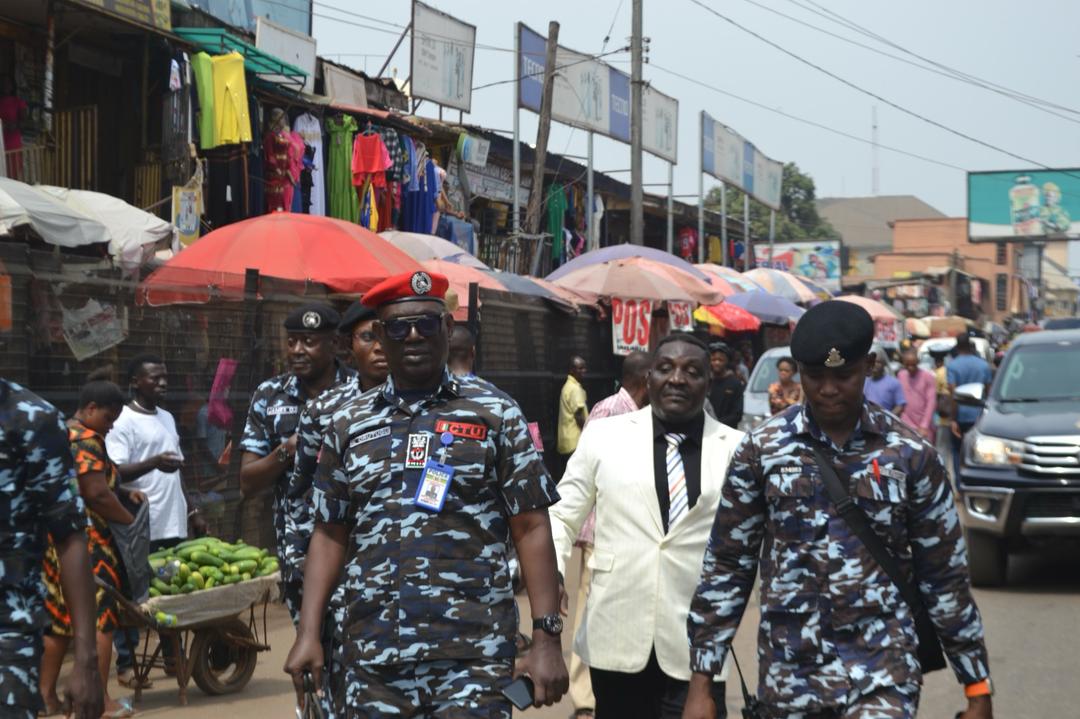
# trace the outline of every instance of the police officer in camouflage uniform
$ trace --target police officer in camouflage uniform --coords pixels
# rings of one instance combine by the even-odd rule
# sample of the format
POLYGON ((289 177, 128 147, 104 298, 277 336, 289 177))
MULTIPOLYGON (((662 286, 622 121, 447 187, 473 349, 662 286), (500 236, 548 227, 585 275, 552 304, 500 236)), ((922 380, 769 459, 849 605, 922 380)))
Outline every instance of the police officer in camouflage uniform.
MULTIPOLYGON (((301 597, 304 562, 314 526, 314 516, 311 503, 313 484, 321 443, 333 415, 342 405, 386 381, 389 371, 385 354, 374 333, 375 311, 356 300, 345 312, 339 325, 339 332, 348 339, 358 373, 310 403, 301 413, 297 430, 297 448, 295 464, 286 492, 285 543, 289 553, 282 567, 283 583, 293 586, 286 591, 287 595, 301 597)), ((344 621, 344 586, 339 584, 333 593, 323 628, 323 644, 326 664, 322 702, 326 719, 333 719, 336 715, 333 698, 344 693, 344 670, 340 627, 344 621)), ((293 615, 294 623, 298 621, 298 615, 293 615)))
POLYGON ((760 560, 759 697, 769 717, 869 719, 914 718, 922 681, 912 612, 894 584, 831 504, 812 452, 815 447, 834 465, 843 481, 850 477, 849 492, 903 568, 915 579, 949 661, 969 700, 964 719, 989 719, 991 710, 988 661, 980 616, 971 594, 963 535, 943 464, 937 450, 903 422, 862 397, 875 325, 865 310, 844 301, 828 301, 809 310, 800 320, 792 337, 791 354, 798 363, 806 401, 770 418, 744 438, 732 462, 704 560, 703 574, 688 617, 693 677, 684 719, 712 719, 714 712, 707 681, 719 672, 745 608, 760 560))
MULTIPOLYGON (((337 361, 339 315, 331 306, 313 302, 295 309, 285 319, 287 351, 291 371, 265 381, 258 386, 253 394, 240 447, 243 451, 240 476, 241 489, 246 498, 270 488, 274 490, 274 524, 279 562, 285 568, 294 552, 286 542, 286 486, 293 468, 297 445, 296 431, 301 411, 307 403, 331 388, 353 379, 356 373, 337 361)), ((300 604, 298 583, 284 583, 284 600, 295 621, 300 604)))
POLYGON ((346 694, 334 702, 346 706, 345 717, 510 718, 510 705, 499 693, 512 679, 517 621, 507 554, 512 539, 519 555, 534 619, 533 647, 521 667, 534 680, 536 705, 556 703, 568 688, 568 677, 561 653, 558 581, 547 509, 559 496, 533 445, 522 412, 515 402, 491 384, 476 378, 453 378, 446 369, 448 334, 453 324, 443 301, 448 284, 444 276, 418 272, 390 278, 365 294, 364 303, 378 309, 375 330, 389 361, 390 379, 337 410, 321 447, 313 500, 317 519, 306 562, 303 602, 297 640, 285 665, 300 693, 303 672, 311 672, 318 686, 323 664, 320 629, 328 599, 344 566, 347 614, 343 623, 346 694))
POLYGON ((20 386, 0 377, 0 587, 0 715, 8 719, 31 719, 43 706, 39 688, 43 628, 50 623, 44 600, 46 592, 41 571, 47 532, 51 534, 59 556, 62 588, 73 623, 75 660, 67 690, 76 719, 99 719, 104 709, 103 690, 97 665, 95 593, 85 532, 87 519, 76 489, 74 467, 67 431, 56 408, 20 386))

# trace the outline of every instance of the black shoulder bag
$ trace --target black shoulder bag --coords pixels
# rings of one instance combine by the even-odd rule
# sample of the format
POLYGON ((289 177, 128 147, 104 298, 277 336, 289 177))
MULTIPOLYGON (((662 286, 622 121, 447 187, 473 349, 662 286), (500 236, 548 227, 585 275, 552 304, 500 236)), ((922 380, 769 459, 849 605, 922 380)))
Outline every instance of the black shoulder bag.
POLYGON ((842 518, 866 547, 870 554, 898 588, 902 597, 911 609, 914 618, 918 644, 917 656, 924 674, 945 668, 946 663, 937 633, 917 587, 906 578, 895 558, 871 526, 865 513, 852 501, 845 485, 839 478, 835 468, 815 446, 812 450, 823 479, 830 500, 842 518))

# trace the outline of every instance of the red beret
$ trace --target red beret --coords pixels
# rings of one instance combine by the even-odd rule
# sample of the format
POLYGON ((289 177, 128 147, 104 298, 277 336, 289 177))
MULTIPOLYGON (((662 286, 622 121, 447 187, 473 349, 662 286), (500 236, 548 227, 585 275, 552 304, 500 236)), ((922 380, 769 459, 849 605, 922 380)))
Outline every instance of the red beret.
POLYGON ((392 276, 372 287, 362 298, 362 302, 366 307, 376 308, 394 302, 421 299, 443 301, 449 286, 449 279, 444 275, 422 271, 415 271, 392 276))

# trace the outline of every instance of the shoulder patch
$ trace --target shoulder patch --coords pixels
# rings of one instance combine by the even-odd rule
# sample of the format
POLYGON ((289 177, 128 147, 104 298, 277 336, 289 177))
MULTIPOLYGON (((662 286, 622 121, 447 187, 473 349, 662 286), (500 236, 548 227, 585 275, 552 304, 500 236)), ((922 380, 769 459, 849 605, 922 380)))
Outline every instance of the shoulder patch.
POLYGON ((448 432, 454 436, 481 441, 486 439, 488 428, 485 424, 456 421, 452 421, 443 419, 436 422, 435 427, 435 433, 440 434, 444 432, 448 432))

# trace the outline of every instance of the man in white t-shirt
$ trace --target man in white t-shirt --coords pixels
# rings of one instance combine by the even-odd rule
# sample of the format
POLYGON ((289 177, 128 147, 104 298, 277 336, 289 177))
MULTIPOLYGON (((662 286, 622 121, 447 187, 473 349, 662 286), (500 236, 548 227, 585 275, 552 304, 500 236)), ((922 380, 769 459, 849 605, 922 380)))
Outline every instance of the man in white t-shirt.
MULTIPOLYGON (((183 487, 180 471, 184 461, 174 418, 171 413, 159 406, 168 389, 168 374, 164 361, 156 355, 139 355, 129 366, 128 380, 132 396, 106 438, 108 455, 117 464, 122 485, 141 491, 149 502, 151 551, 174 545, 186 539, 190 531, 200 536, 206 533, 206 524, 200 515, 198 507, 190 506, 183 487)), ((121 630, 115 633, 118 679, 122 685, 132 687, 133 650, 138 646, 138 631, 121 630)))

